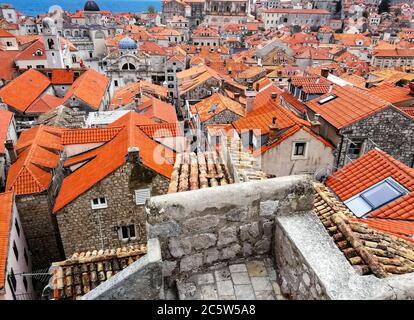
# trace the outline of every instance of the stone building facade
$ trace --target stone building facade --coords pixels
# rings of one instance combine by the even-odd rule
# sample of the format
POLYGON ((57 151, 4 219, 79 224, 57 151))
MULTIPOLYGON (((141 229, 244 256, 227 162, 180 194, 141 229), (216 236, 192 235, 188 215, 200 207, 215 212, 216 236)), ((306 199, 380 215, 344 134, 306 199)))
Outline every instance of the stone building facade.
POLYGON ((168 191, 169 182, 166 178, 138 163, 127 162, 113 172, 55 214, 56 215, 66 258, 76 252, 105 249, 118 248, 126 245, 143 244, 147 242, 146 235, 144 205, 137 205, 135 201, 135 190, 150 188, 150 196, 164 194, 168 191), (122 227, 126 227, 134 225, 136 236, 126 240, 121 239, 122 227), (104 196, 108 207, 100 209, 92 209, 91 200, 104 196))
POLYGON ((350 152, 354 143, 361 143, 361 150, 357 157, 362 155, 375 147, 377 147, 386 152, 396 159, 412 167, 414 162, 414 121, 408 116, 393 107, 389 107, 368 117, 341 129, 339 134, 344 136, 343 142, 338 144, 335 153, 335 162, 339 168, 349 161, 354 159, 350 152))

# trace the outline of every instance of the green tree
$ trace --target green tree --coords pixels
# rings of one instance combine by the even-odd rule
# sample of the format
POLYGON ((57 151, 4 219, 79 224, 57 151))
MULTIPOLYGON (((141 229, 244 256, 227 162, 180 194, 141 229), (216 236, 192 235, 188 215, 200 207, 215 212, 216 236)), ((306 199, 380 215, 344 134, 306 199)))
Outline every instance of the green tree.
POLYGON ((382 0, 379 6, 379 13, 388 12, 389 12, 390 8, 390 0, 382 0))
POLYGON ((154 6, 152 5, 150 5, 147 10, 148 13, 152 14, 156 13, 156 10, 154 6))

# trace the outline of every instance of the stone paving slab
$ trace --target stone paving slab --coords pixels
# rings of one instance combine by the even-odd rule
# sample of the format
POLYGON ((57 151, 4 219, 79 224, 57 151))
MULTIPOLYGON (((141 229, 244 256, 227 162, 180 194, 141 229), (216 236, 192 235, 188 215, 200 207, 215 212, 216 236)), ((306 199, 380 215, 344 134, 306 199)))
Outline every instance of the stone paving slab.
POLYGON ((212 267, 210 271, 191 275, 184 280, 182 279, 177 280, 177 287, 179 299, 188 300, 281 300, 285 299, 282 295, 278 284, 276 281, 276 273, 272 261, 269 257, 262 260, 247 261, 246 263, 233 264, 225 267, 212 267))

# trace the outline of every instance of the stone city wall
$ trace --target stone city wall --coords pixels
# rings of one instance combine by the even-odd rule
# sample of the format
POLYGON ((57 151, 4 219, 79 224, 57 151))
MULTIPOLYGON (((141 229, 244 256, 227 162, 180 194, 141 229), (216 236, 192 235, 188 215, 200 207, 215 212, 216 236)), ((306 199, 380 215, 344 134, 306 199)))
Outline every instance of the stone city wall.
POLYGON ((146 204, 147 220, 147 233, 149 238, 159 238, 164 262, 164 276, 172 276, 192 271, 221 262, 227 262, 258 255, 269 254, 271 248, 275 214, 281 214, 312 209, 313 193, 313 187, 310 178, 305 176, 293 176, 250 182, 213 188, 170 194, 151 198, 146 204))

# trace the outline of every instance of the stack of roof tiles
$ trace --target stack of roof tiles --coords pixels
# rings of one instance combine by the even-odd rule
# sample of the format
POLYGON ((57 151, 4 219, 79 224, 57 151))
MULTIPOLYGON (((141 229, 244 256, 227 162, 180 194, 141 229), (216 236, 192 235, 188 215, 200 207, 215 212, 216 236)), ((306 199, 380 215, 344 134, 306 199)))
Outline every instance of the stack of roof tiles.
POLYGON ((86 111, 76 111, 71 108, 66 107, 62 105, 43 114, 37 120, 38 124, 40 124, 64 128, 79 128, 83 126, 85 122, 86 116, 86 111))
POLYGON ((231 158, 231 165, 233 166, 234 172, 237 176, 237 178, 240 182, 244 182, 256 180, 260 180, 267 179, 267 174, 260 170, 260 166, 257 160, 250 151, 244 148, 240 139, 235 139, 227 136, 226 141, 226 146, 231 158))
POLYGON ((219 158, 215 152, 205 152, 196 154, 193 152, 187 153, 177 154, 176 161, 174 167, 168 192, 170 193, 187 191, 225 185, 233 182, 224 163, 219 158))
POLYGON ((145 245, 135 245, 137 246, 126 247, 108 250, 97 250, 73 254, 70 258, 62 262, 52 263, 53 271, 54 300, 71 300, 78 299, 133 263, 146 253, 147 249, 145 245))
POLYGON ((315 212, 325 227, 335 243, 355 269, 362 275, 371 274, 381 278, 397 274, 409 273, 414 271, 414 242, 393 235, 373 228, 362 219, 353 218, 348 209, 323 185, 317 184, 315 188, 314 208, 315 212))

